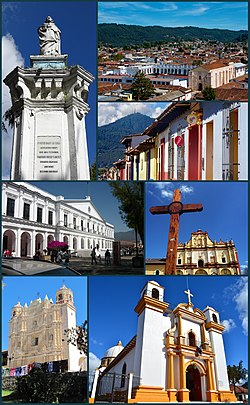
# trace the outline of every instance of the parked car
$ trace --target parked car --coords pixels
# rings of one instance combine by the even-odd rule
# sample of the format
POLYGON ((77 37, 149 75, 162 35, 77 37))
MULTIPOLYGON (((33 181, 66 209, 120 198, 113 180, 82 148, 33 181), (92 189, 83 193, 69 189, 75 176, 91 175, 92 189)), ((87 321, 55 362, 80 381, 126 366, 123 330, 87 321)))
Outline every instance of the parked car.
POLYGON ((25 258, 26 259, 20 258, 2 258, 2 275, 7 276, 12 276, 25 275, 32 276, 30 275, 59 276, 69 276, 80 275, 80 273, 73 269, 67 266, 63 266, 53 263, 47 261, 39 260, 39 261, 31 259, 25 258))

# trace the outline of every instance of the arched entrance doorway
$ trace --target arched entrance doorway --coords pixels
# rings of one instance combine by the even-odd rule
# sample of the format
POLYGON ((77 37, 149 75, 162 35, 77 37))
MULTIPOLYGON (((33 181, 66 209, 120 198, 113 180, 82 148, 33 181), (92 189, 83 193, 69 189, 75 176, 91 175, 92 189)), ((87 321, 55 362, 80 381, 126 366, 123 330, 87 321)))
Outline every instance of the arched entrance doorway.
POLYGON ((189 400, 192 401, 202 401, 201 381, 201 378, 200 373, 196 365, 189 365, 186 371, 186 386, 188 390, 190 390, 189 396, 189 400))
POLYGON ((21 256, 27 257, 25 256, 31 256, 31 237, 29 233, 27 232, 23 232, 21 236, 21 256))
POLYGON ((12 230, 8 230, 4 232, 3 237, 3 252, 8 249, 11 253, 14 249, 16 251, 15 245, 16 239, 15 234, 12 230))
POLYGON ((37 234, 35 238, 35 248, 36 252, 38 250, 42 252, 43 250, 43 238, 42 234, 37 234))

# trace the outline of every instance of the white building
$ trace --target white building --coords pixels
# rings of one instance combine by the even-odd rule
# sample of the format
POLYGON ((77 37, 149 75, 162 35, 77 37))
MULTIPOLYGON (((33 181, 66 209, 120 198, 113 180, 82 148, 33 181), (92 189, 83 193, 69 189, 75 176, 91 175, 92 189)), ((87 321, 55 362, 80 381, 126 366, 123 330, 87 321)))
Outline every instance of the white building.
POLYGON ((4 182, 2 185, 2 229, 3 241, 2 250, 8 249, 16 252, 17 257, 24 256, 32 257, 37 249, 43 251, 52 240, 58 240, 68 244, 70 250, 77 251, 79 256, 89 256, 92 248, 99 245, 100 252, 103 256, 106 249, 112 250, 112 244, 114 240, 114 226, 106 222, 94 205, 89 196, 82 199, 75 199, 65 200, 63 196, 55 196, 28 183, 20 182, 4 182))
POLYGON ((134 310, 138 315, 137 334, 105 369, 103 372, 96 370, 90 402, 94 403, 94 399, 105 402, 112 393, 114 402, 116 398, 121 397, 123 393, 127 392, 127 402, 132 403, 185 402, 193 401, 202 402, 235 402, 235 395, 230 391, 227 373, 226 359, 222 334, 225 327, 220 323, 219 314, 214 308, 207 306, 203 311, 195 307, 191 301, 192 295, 189 290, 185 291, 188 296, 188 303, 180 303, 172 311, 168 309, 169 305, 164 299, 164 288, 154 281, 148 281, 141 291, 140 298, 134 310), (112 380, 114 384, 107 384, 112 380), (116 378, 120 375, 120 380, 116 378))
POLYGON ((76 345, 68 342, 63 330, 76 329, 76 309, 74 305, 73 292, 64 285, 56 292, 56 303, 46 295, 43 301, 39 298, 31 301, 29 307, 26 302, 23 306, 19 301, 12 309, 11 318, 9 322, 8 357, 8 368, 13 369, 20 367, 24 367, 34 363, 39 363, 52 362, 51 366, 58 366, 59 372, 59 361, 61 366, 64 361, 63 367, 65 371, 85 371, 87 368, 86 359, 86 355, 79 350, 76 345))

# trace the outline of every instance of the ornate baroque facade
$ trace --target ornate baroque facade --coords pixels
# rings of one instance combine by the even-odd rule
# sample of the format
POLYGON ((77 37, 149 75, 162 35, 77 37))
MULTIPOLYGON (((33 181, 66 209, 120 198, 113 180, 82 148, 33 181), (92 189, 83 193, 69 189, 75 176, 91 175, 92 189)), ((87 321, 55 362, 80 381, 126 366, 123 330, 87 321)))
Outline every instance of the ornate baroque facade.
POLYGON ((63 285, 56 293, 56 304, 46 296, 43 301, 39 298, 30 302, 29 307, 26 302, 23 307, 19 301, 12 309, 11 318, 9 322, 9 333, 8 354, 9 352, 8 366, 10 369, 34 363, 35 362, 41 363, 65 360, 68 360, 68 371, 77 371, 80 369, 86 369, 85 355, 80 353, 77 347, 67 341, 64 334, 64 330, 76 327, 76 309, 74 305, 72 290, 63 285))
MULTIPOLYGON (((233 240, 224 242, 221 240, 218 242, 211 240, 207 233, 200 230, 196 232, 192 232, 190 240, 186 243, 179 243, 177 253, 177 274, 181 275, 185 275, 189 274, 194 275, 200 274, 207 275, 235 275, 240 274, 240 266, 237 252, 233 240)), ((161 259, 146 259, 146 274, 163 275, 165 274, 165 258, 161 259)))

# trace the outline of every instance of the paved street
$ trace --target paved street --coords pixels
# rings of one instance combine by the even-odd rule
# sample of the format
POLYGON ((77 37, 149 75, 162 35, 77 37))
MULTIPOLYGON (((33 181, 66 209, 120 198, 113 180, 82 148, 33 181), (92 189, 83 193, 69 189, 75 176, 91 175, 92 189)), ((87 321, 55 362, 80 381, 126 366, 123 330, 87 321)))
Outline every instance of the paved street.
POLYGON ((91 257, 87 258, 78 257, 70 259, 69 267, 76 270, 84 275, 144 275, 145 273, 144 268, 137 268, 132 266, 132 257, 125 256, 121 258, 121 266, 112 264, 110 265, 104 265, 104 258, 100 264, 97 260, 97 264, 91 264, 91 257))

